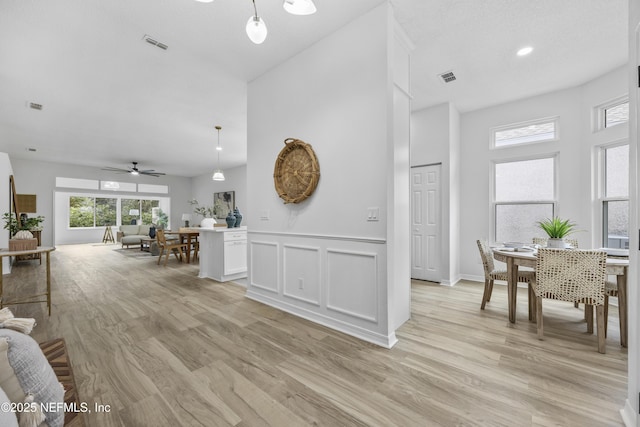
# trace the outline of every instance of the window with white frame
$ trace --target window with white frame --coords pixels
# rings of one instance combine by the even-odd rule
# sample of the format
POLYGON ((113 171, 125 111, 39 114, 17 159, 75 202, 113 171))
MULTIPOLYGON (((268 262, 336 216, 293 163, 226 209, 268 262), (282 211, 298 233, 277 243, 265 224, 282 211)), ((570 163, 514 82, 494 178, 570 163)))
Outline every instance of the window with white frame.
POLYGON ((84 196, 71 196, 69 199, 69 228, 89 228, 115 224, 116 220, 116 207, 117 199, 113 198, 90 197, 84 196))
POLYGON ((493 209, 495 237, 495 242, 531 242, 533 237, 539 237, 540 232, 536 223, 543 219, 553 217, 556 202, 555 193, 555 156, 550 157, 494 163, 494 204, 493 209))
POLYGON ((492 139, 491 144, 493 148, 500 148, 525 144, 558 140, 558 121, 557 117, 552 117, 497 127, 492 130, 492 139))
POLYGON ((603 180, 601 187, 602 191, 602 214, 603 246, 613 248, 624 248, 628 249, 629 245, 629 144, 602 147, 602 172, 601 176, 603 180))
POLYGON ((595 130, 598 131, 628 122, 629 118, 629 103, 628 96, 625 95, 597 106, 594 108, 595 118, 595 130))

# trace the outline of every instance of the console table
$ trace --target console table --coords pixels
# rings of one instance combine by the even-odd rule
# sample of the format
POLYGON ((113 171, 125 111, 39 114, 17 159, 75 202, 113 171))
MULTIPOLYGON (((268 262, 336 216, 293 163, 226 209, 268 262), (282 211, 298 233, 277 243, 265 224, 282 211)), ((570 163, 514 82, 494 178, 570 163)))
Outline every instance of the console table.
POLYGON ((49 316, 51 313, 51 285, 50 262, 50 253, 55 250, 55 247, 44 247, 40 246, 35 249, 18 251, 10 251, 7 249, 0 249, 0 309, 7 305, 11 305, 46 302, 49 316), (3 285, 3 275, 2 258, 7 257, 32 256, 36 255, 40 257, 42 253, 46 253, 46 292, 32 295, 23 296, 14 300, 5 301, 3 285), (46 299, 39 299, 42 297, 46 297, 46 299))

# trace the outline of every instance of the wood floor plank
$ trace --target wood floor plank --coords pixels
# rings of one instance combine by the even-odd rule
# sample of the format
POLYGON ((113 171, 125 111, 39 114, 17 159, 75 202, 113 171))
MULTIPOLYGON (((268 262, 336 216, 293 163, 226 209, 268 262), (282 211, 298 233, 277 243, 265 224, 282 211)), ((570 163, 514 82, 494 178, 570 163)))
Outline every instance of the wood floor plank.
MULTIPOLYGON (((518 290, 517 323, 508 323, 506 286, 496 283, 491 301, 480 311, 483 284, 463 281, 451 287, 417 281, 412 282, 412 317, 396 332, 399 342, 393 349, 381 348, 245 298, 245 287, 198 278, 198 264, 181 264, 172 259, 166 267, 156 265, 157 258, 133 248, 122 251, 119 245, 65 245, 52 252, 53 304, 51 317, 47 316, 45 303, 10 307, 17 316, 34 317, 38 324, 31 335, 39 342, 64 336, 82 402, 111 405, 111 412, 86 414, 87 426, 233 426, 237 427, 306 425, 325 426, 623 426, 619 412, 627 396, 627 349, 620 347, 617 309, 611 307, 606 354, 598 354, 595 335, 587 334, 583 311, 563 302, 544 301, 545 338, 537 340, 535 323, 528 322, 526 288, 518 290)), ((3 281, 9 296, 36 290, 44 281, 45 270, 35 262, 20 262, 3 281)))

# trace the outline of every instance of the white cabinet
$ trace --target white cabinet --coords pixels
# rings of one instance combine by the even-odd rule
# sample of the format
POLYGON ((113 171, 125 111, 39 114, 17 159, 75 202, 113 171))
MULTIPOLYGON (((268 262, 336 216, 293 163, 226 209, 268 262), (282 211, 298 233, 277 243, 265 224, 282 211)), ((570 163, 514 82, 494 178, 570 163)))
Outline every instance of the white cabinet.
POLYGON ((225 228, 201 229, 200 236, 200 270, 199 277, 207 277, 222 282, 247 277, 247 234, 246 227, 240 227, 231 229, 225 228))

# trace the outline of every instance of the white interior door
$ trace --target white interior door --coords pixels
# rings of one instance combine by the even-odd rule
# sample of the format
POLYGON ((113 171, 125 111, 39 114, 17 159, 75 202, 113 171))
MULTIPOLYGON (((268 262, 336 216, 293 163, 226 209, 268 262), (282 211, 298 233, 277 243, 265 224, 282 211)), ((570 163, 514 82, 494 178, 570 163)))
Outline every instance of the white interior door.
POLYGON ((411 169, 411 198, 412 244, 412 265, 411 272, 412 278, 437 282, 441 281, 441 206, 441 164, 416 167, 411 169))

